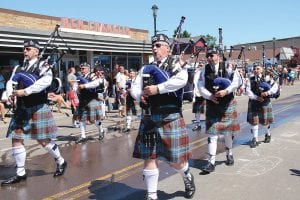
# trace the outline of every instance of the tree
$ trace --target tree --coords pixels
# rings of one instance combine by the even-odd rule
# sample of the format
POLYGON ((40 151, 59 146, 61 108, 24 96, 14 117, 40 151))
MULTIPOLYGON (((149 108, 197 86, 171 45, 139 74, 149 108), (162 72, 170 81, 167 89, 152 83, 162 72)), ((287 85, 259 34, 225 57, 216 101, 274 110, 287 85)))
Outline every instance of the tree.
POLYGON ((217 41, 216 37, 212 36, 208 34, 206 35, 200 35, 200 37, 201 37, 206 41, 207 47, 216 47, 216 41, 217 41))
MULTIPOLYGON (((185 30, 181 33, 180 32, 179 38, 187 38, 191 37, 191 34, 189 33, 185 30)), ((176 34, 176 30, 174 30, 173 38, 175 38, 176 35, 174 34, 176 34)))

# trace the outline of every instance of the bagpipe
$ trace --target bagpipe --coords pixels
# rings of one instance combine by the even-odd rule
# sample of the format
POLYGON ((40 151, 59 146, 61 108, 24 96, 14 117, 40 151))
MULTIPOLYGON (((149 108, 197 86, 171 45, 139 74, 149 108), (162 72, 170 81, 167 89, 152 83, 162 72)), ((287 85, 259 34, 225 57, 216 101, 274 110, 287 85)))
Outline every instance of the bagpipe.
MULTIPOLYGON (((12 77, 12 81, 14 90, 17 89, 23 89, 32 85, 33 84, 45 74, 50 70, 53 70, 53 68, 62 58, 67 52, 72 52, 72 50, 71 49, 59 34, 58 30, 60 26, 60 25, 57 24, 54 30, 51 34, 43 49, 38 56, 38 60, 35 64, 39 66, 41 62, 43 62, 41 67, 47 69, 43 71, 35 71, 31 73, 25 70, 24 69, 25 63, 29 61, 24 60, 23 65, 23 66, 20 71, 19 71, 12 77), (67 51, 58 51, 58 45, 53 44, 58 37, 63 43, 67 51), (42 61, 43 57, 45 52, 46 51, 48 47, 53 49, 49 55, 48 55, 46 59, 42 61), (56 54, 59 53, 59 57, 50 64, 49 60, 53 60, 54 55, 56 54)), ((47 86, 46 92, 50 92, 59 93, 60 88, 62 87, 61 80, 58 78, 53 78, 51 84, 48 88, 47 86)))
MULTIPOLYGON (((25 72, 17 72, 12 78, 12 83, 16 90, 17 85, 19 85, 18 89, 25 88, 26 88, 34 84, 40 77, 34 74, 29 73, 25 72)), ((60 79, 56 77, 57 78, 53 78, 53 79, 50 86, 46 88, 46 92, 48 93, 53 92, 57 94, 59 93, 62 86, 61 80, 60 79)))
MULTIPOLYGON (((272 84, 266 81, 262 81, 258 86, 259 91, 262 92, 266 92, 270 90, 271 90, 271 89, 275 83, 275 82, 272 84)), ((279 98, 280 94, 280 88, 279 86, 276 92, 276 93, 269 95, 268 98, 275 98, 275 99, 279 98)))
MULTIPOLYGON (((96 79, 98 78, 95 76, 96 75, 92 73, 86 78, 82 76, 77 76, 76 81, 77 79, 78 84, 86 84, 95 80, 96 79)), ((83 89, 91 93, 95 93, 95 94, 100 92, 102 91, 98 91, 103 89, 104 88, 100 88, 98 87, 97 88, 93 88, 87 89, 88 88, 83 89)))

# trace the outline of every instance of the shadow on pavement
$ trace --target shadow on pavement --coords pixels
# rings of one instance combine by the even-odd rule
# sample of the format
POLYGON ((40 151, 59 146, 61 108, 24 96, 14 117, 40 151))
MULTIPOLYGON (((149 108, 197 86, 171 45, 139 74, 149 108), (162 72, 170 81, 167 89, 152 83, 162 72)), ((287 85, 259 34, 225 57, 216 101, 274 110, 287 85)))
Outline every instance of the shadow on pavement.
POLYGON ((290 175, 299 176, 300 176, 300 170, 292 169, 289 170, 293 173, 290 175))

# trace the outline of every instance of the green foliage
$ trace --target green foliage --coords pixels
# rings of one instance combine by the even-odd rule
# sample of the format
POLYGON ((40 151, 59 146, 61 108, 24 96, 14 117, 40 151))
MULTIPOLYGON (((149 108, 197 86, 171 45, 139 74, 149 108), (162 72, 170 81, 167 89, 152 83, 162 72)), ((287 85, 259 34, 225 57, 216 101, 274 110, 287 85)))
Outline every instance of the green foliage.
MULTIPOLYGON (((180 34, 179 38, 187 38, 191 37, 191 34, 189 33, 185 30, 181 33, 180 34)), ((177 30, 174 30, 173 39, 175 37, 176 31, 177 30)))
POLYGON ((216 37, 212 36, 208 34, 206 35, 200 35, 200 37, 201 37, 206 41, 207 45, 207 47, 216 47, 217 46, 216 41, 217 41, 216 37))

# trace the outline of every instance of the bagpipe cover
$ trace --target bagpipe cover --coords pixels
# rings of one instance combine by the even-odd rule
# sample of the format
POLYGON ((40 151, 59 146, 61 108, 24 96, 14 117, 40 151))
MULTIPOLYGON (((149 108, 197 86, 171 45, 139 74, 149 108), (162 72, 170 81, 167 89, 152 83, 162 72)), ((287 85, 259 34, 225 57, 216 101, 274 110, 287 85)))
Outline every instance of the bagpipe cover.
POLYGON ((217 77, 219 78, 214 79, 213 86, 214 89, 218 91, 221 90, 223 90, 230 86, 231 82, 229 79, 221 77, 217 77))
POLYGON ((259 89, 261 92, 265 92, 270 90, 271 89, 271 85, 268 83, 264 81, 259 84, 259 89))

